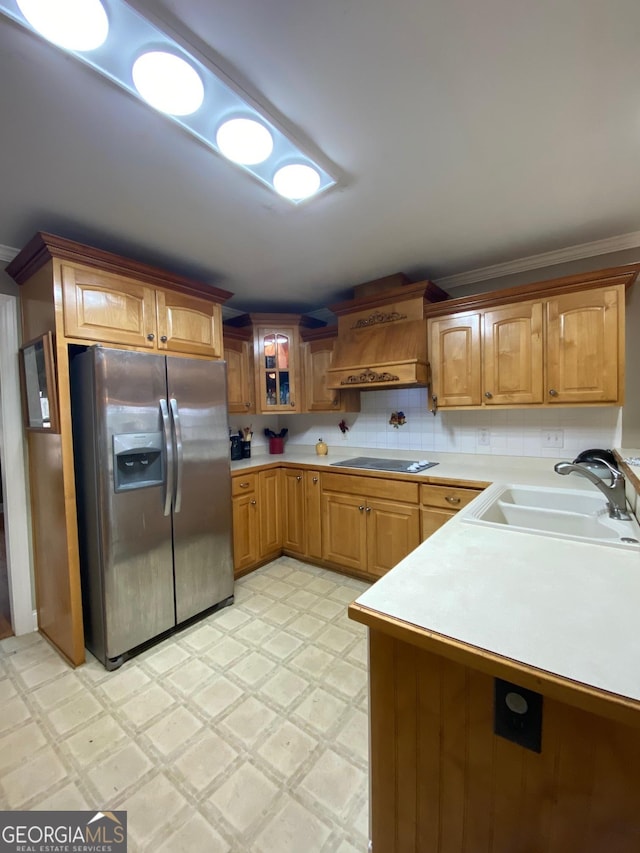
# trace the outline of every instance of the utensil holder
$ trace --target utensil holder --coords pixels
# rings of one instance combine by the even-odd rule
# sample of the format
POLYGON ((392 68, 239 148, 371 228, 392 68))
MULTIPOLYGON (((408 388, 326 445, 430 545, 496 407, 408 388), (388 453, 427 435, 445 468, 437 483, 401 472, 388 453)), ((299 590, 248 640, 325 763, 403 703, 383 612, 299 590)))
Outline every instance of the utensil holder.
POLYGON ((269 437, 269 454, 282 454, 284 451, 284 438, 280 437, 269 437))
POLYGON ((241 452, 242 458, 251 458, 251 441, 241 441, 241 452))

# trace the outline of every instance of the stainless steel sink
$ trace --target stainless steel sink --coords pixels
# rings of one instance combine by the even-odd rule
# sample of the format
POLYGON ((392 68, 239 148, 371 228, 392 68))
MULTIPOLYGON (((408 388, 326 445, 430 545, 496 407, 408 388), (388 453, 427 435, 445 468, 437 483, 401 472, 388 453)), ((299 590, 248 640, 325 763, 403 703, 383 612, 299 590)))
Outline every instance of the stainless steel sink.
POLYGON ((579 490, 543 488, 525 486, 496 484, 460 513, 460 519, 468 522, 562 538, 593 542, 640 550, 640 528, 634 517, 629 522, 610 518, 604 499, 599 493, 593 494, 579 490))
POLYGON ((407 473, 419 473, 437 465, 437 462, 430 462, 423 460, 412 462, 412 461, 389 459, 370 457, 357 457, 337 462, 330 463, 332 466, 353 468, 369 470, 378 470, 390 472, 407 473))

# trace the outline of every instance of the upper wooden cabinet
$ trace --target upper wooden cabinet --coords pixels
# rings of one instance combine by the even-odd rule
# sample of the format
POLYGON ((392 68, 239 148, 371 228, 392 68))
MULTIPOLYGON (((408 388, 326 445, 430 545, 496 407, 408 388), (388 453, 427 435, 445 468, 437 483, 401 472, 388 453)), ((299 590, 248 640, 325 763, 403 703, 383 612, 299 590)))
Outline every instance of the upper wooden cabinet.
POLYGON ((327 386, 329 369, 331 364, 335 342, 337 338, 337 327, 314 329, 301 329, 302 345, 303 407, 303 412, 360 412, 360 395, 358 391, 332 389, 327 386))
POLYGON ((625 288, 635 280, 640 268, 638 264, 504 291, 449 301, 449 308, 468 309, 445 312, 446 302, 429 309, 428 333, 431 374, 430 403, 433 408, 510 407, 564 405, 621 405, 624 400, 624 350, 625 288), (523 296, 539 296, 528 300, 523 296))
POLYGON ((120 344, 148 350, 222 358, 221 308, 219 304, 192 295, 150 286, 129 277, 102 272, 93 268, 77 265, 61 264, 61 273, 65 337, 99 342, 120 344))
POLYGON ((228 409, 229 413, 243 414, 255 413, 255 386, 253 366, 253 341, 250 329, 235 328, 223 325, 224 353, 224 358, 227 364, 227 387, 228 409))
POLYGON ((256 400, 256 407, 259 412, 267 414, 283 412, 298 412, 302 410, 300 394, 300 374, 298 358, 300 345, 298 324, 300 319, 299 315, 250 315, 254 332, 254 353, 256 400))

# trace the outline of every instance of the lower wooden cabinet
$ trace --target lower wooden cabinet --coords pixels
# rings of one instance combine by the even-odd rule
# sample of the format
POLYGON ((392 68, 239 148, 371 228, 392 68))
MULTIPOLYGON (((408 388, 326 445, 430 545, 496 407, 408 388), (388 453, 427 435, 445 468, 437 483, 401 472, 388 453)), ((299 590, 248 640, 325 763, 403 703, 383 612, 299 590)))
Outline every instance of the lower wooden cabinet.
POLYGON ((483 488, 470 488, 458 486, 453 486, 425 484, 420 486, 421 541, 425 540, 443 525, 461 509, 468 504, 482 492, 483 488))
POLYGON ((321 517, 321 497, 320 472, 313 470, 283 468, 282 473, 283 517, 283 527, 282 548, 285 553, 297 556, 318 559, 322 558, 321 517))
POLYGON ((261 564, 275 558, 281 553, 282 543, 280 484, 280 469, 268 469, 268 470, 232 477, 234 574, 239 576, 261 564))
POLYGON ((380 577, 420 544, 420 513, 418 505, 418 484, 406 482, 331 473, 322 475, 322 491, 323 559, 339 568, 345 568, 376 578, 380 577))

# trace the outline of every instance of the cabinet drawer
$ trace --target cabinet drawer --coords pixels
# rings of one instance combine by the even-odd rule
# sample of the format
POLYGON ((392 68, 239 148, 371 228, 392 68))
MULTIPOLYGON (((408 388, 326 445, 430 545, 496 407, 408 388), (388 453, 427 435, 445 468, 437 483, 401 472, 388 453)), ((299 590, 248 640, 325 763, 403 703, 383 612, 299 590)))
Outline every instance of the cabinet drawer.
POLYGON ((421 485, 420 490, 420 504, 456 510, 462 508, 471 502, 477 495, 481 494, 482 489, 475 489, 434 485, 421 485))
POLYGON ((322 473, 322 487, 323 491, 339 492, 351 495, 364 495, 374 498, 388 499, 405 503, 418 503, 418 484, 388 479, 374 478, 343 474, 322 473))
POLYGON ((254 492, 256 487, 256 473, 251 473, 249 474, 240 474, 232 476, 232 496, 237 496, 254 492))

